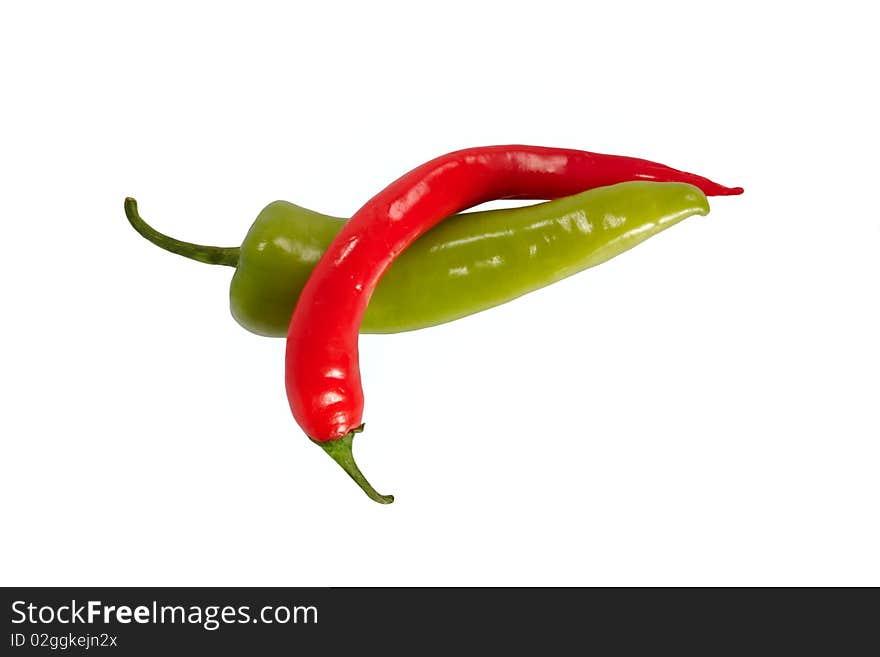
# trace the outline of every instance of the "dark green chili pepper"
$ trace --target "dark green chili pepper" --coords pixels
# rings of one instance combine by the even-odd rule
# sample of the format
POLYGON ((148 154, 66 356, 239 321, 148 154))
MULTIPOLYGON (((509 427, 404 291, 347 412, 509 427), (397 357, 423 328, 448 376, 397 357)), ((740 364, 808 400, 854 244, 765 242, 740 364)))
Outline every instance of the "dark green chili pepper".
MULTIPOLYGON (((374 291, 360 330, 365 333, 395 333, 437 325, 494 307, 612 258, 687 217, 708 214, 709 206, 705 194, 690 184, 635 181, 602 187, 564 198, 520 208, 458 214, 432 228, 398 257, 374 291)), ((249 331, 271 337, 286 337, 291 315, 301 290, 315 265, 346 220, 320 214, 281 200, 268 204, 258 216, 240 247, 227 248, 204 246, 176 240, 153 229, 140 218, 134 198, 125 201, 126 218, 141 235, 161 248, 202 262, 237 267, 230 288, 231 311, 236 320, 249 331)))

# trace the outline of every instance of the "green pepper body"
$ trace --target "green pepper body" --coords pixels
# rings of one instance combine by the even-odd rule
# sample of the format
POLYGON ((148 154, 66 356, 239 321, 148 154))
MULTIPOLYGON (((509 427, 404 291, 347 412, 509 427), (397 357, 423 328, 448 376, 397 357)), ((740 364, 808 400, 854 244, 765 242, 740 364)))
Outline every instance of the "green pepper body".
MULTIPOLYGON (((700 189, 681 183, 626 182, 531 206, 467 213, 451 217, 427 232, 397 258, 381 280, 372 297, 361 326, 361 333, 393 333, 414 330, 448 322, 501 304, 610 259, 689 216, 708 213, 708 201, 700 189)), ((242 243, 238 266, 230 286, 231 313, 244 328, 261 335, 285 337, 295 303, 311 271, 346 220, 323 215, 281 200, 269 204, 259 215, 242 243)))
MULTIPOLYGON (((702 191, 688 184, 635 181, 598 188, 564 198, 520 208, 463 213, 449 218, 423 235, 394 261, 372 296, 360 330, 364 333, 394 333, 434 326, 494 307, 612 258, 687 217, 709 213, 708 201, 702 191)), ((328 216, 280 200, 269 204, 259 214, 239 248, 206 247, 176 240, 155 231, 138 216, 135 200, 126 199, 126 213, 131 224, 147 239, 166 249, 203 262, 236 266, 230 289, 230 305, 233 316, 245 329, 264 336, 284 337, 299 294, 317 262, 346 220, 328 216)))

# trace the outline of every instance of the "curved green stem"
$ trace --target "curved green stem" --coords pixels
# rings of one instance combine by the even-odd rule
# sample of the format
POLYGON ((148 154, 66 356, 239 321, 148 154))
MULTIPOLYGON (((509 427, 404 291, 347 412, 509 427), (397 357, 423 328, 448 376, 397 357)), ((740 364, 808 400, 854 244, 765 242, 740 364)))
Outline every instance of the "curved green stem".
POLYGON ((352 446, 354 435, 364 430, 362 425, 351 431, 341 438, 324 442, 314 441, 357 483, 370 499, 382 504, 391 504, 394 499, 393 495, 382 495, 377 492, 362 474, 353 457, 352 446))
POLYGON ((240 247, 221 247, 200 245, 179 240, 161 233, 154 229, 139 216, 135 198, 127 197, 124 204, 126 217, 134 229, 147 240, 165 250, 203 263, 223 265, 236 267, 239 259, 240 247))

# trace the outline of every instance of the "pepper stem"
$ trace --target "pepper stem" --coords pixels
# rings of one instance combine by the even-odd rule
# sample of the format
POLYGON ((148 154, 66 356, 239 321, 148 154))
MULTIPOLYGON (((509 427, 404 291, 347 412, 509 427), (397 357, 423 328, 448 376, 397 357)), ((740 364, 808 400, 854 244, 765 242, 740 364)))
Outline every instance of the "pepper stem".
POLYGON ((124 202, 125 213, 129 222, 136 231, 147 240, 167 251, 204 263, 236 267, 239 259, 240 247, 221 247, 200 245, 179 240, 161 233, 153 228, 142 219, 138 213, 136 199, 129 197, 124 202))
POLYGON ((381 504, 391 504, 394 499, 393 495, 381 495, 371 485, 361 472, 353 457, 352 446, 354 435, 363 431, 363 424, 341 438, 324 442, 314 441, 357 483, 370 499, 381 504))

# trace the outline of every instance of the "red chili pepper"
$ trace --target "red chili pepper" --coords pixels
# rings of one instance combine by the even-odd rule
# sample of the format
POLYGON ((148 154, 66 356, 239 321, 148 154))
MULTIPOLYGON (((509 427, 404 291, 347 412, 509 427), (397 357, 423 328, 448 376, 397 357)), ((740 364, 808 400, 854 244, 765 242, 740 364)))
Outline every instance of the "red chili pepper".
POLYGON ((443 155, 407 173, 371 199, 349 221, 328 248, 305 285, 292 316, 287 339, 286 364, 286 387, 292 414, 308 436, 323 447, 374 500, 387 503, 394 498, 377 494, 359 471, 350 452, 353 435, 361 429, 363 399, 358 358, 358 337, 361 321, 376 284, 398 254, 443 218, 484 202, 497 199, 550 199, 578 193, 592 188, 634 180, 690 183, 709 195, 740 195, 742 188, 727 188, 707 179, 646 160, 574 150, 515 145, 472 148, 443 155))

